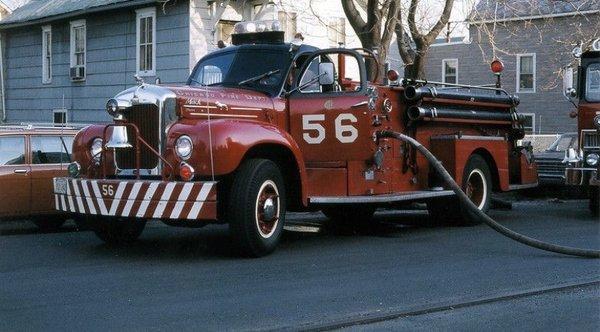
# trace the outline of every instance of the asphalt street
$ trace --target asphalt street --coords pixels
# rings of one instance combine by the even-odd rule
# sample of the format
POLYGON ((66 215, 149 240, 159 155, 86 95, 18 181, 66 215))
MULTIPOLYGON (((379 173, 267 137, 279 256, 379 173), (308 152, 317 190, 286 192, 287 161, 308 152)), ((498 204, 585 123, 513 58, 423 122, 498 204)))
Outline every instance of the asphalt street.
MULTIPOLYGON (((327 234, 312 226, 325 219, 320 213, 296 214, 290 217, 290 226, 279 249, 272 255, 258 259, 242 259, 234 255, 228 239, 226 226, 210 226, 200 229, 171 228, 158 223, 149 224, 139 241, 131 247, 120 248, 104 245, 91 232, 77 232, 70 223, 60 232, 43 234, 27 222, 7 222, 0 225, 0 330, 239 330, 321 330, 325 329, 378 330, 596 330, 600 328, 600 261, 564 256, 529 248, 502 237, 484 225, 466 228, 418 226, 429 217, 424 211, 382 211, 375 217, 383 224, 368 234, 341 235, 327 234)), ((506 226, 525 234, 556 243, 587 248, 600 248, 600 223, 589 215, 585 201, 539 201, 516 202, 511 210, 493 210, 491 215, 506 226)))

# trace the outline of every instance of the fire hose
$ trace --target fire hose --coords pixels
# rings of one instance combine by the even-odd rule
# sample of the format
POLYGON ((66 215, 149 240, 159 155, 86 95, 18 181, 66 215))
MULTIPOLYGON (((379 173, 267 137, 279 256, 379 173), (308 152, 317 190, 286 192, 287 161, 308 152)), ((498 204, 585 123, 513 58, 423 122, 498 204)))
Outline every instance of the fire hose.
POLYGON ((406 142, 410 144, 425 156, 435 170, 441 177, 444 183, 454 192, 461 203, 467 208, 473 211, 477 217, 494 230, 507 237, 523 244, 546 251, 575 256, 591 258, 600 258, 600 250, 584 249, 558 245, 541 241, 516 232, 502 225, 490 217, 478 208, 469 198, 459 185, 455 181, 437 158, 427 149, 423 145, 413 138, 397 132, 383 130, 377 133, 378 138, 384 137, 397 139, 406 142))

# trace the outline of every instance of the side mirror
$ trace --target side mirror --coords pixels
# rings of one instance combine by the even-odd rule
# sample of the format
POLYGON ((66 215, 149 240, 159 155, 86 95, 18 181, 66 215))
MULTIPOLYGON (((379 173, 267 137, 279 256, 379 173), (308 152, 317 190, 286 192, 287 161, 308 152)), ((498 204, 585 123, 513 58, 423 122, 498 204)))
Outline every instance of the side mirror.
POLYGON ((566 98, 570 100, 572 98, 576 97, 577 93, 574 87, 573 86, 573 69, 571 68, 566 68, 564 72, 563 79, 563 94, 566 98))
POLYGON ((324 62, 319 64, 319 84, 322 85, 330 85, 334 83, 334 70, 335 72, 334 64, 330 62, 324 62))

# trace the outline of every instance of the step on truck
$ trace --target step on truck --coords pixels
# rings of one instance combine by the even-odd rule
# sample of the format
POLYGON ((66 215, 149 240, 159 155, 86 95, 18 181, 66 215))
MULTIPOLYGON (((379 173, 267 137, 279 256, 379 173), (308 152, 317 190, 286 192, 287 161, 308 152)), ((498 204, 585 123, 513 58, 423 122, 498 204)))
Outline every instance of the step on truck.
MULTIPOLYGON (((233 242, 245 256, 261 256, 273 251, 281 237, 287 211, 323 211, 332 226, 370 227, 375 209, 417 201, 426 202, 434 223, 470 224, 478 222, 458 202, 414 148, 402 142, 377 135, 384 130, 405 133, 416 139, 433 152, 481 210, 489 210, 491 193, 536 186, 537 172, 530 147, 516 144, 524 136, 523 119, 516 111, 519 99, 500 88, 470 86, 401 79, 396 71, 390 70, 385 77, 367 77, 367 64, 377 59, 370 50, 341 48, 320 49, 295 41, 286 44, 275 22, 247 22, 236 25, 231 46, 209 53, 198 62, 185 85, 177 86, 143 83, 124 91, 107 101, 106 110, 115 120, 110 124, 89 126, 75 137, 70 177, 54 178, 56 209, 82 215, 91 229, 105 242, 124 243, 136 240, 148 220, 160 220, 168 225, 184 227, 201 227, 210 223, 228 223, 233 242), (250 31, 259 26, 261 32, 250 31)), ((499 75, 503 65, 496 60, 491 67, 499 75)))
POLYGON ((589 196, 589 209, 594 216, 598 216, 600 212, 600 127, 600 37, 589 43, 583 43, 573 49, 573 55, 580 60, 577 70, 576 83, 577 88, 574 87, 574 77, 572 69, 565 71, 563 87, 565 96, 575 104, 577 109, 570 115, 577 118, 578 132, 578 147, 565 150, 565 157, 563 161, 567 166, 565 170, 565 180, 567 185, 581 186, 588 188, 589 196))

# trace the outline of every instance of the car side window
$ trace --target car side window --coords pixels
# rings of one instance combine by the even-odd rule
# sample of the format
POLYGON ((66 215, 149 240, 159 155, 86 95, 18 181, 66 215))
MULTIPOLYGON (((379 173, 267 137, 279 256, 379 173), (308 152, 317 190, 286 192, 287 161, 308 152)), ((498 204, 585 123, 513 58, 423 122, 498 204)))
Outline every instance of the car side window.
POLYGON ((20 165, 25 164, 25 136, 11 136, 9 137, 0 137, 0 165, 20 165))
POLYGON ((30 140, 31 144, 32 164, 53 164, 66 163, 70 162, 71 150, 73 141, 73 137, 67 136, 31 136, 30 140))

